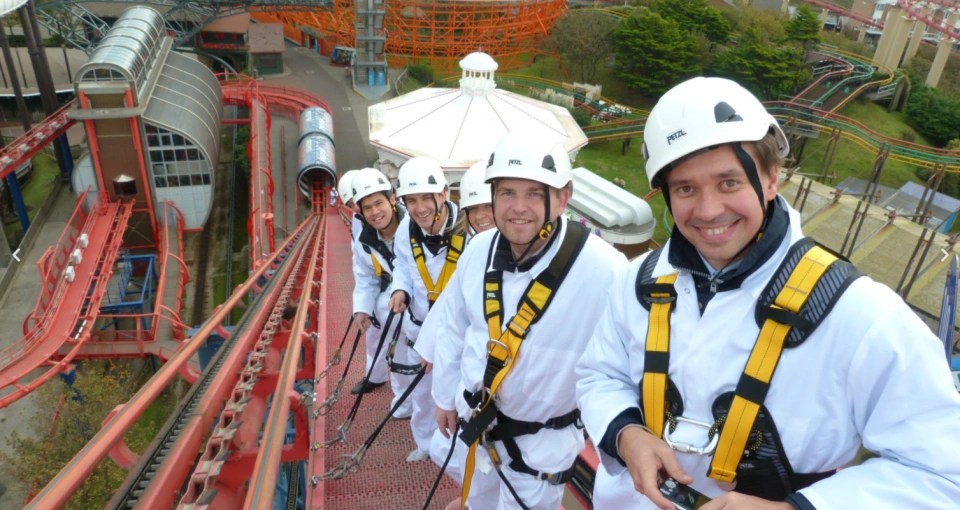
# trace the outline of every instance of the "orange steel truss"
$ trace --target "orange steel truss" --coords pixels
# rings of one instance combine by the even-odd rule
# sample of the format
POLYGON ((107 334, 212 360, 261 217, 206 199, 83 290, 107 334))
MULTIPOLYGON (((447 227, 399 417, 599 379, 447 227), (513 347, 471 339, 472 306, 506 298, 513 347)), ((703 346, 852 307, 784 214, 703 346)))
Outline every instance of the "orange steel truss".
MULTIPOLYGON (((498 61, 501 71, 530 65, 533 55, 541 52, 537 45, 549 32, 558 19, 566 12, 566 0, 474 1, 408 0, 386 0, 386 17, 384 25, 387 33, 386 49, 391 67, 426 61, 437 71, 446 72, 458 71, 457 62, 472 51, 484 51, 498 61)), ((305 34, 340 45, 353 46, 355 38, 354 0, 335 0, 332 10, 315 12, 251 12, 252 16, 260 22, 283 22, 285 36, 301 43, 305 34)))

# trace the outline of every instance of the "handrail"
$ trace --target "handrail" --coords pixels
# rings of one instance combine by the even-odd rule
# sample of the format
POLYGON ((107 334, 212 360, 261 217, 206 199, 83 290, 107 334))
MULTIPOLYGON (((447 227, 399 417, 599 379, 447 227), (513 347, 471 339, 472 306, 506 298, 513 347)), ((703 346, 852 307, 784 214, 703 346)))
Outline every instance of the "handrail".
MULTIPOLYGON (((281 452, 286 434, 286 426, 290 411, 290 394, 295 391, 294 387, 305 334, 305 320, 295 320, 293 328, 289 334, 282 364, 277 376, 270 410, 266 418, 260 445, 244 503, 244 510, 264 508, 272 506, 281 459, 281 452)), ((326 217, 320 215, 320 223, 312 246, 308 253, 310 260, 301 288, 301 293, 295 317, 306 318, 312 305, 314 292, 319 290, 323 273, 318 266, 318 260, 323 259, 323 252, 326 217)))
POLYGON ((226 302, 213 313, 195 335, 186 342, 127 403, 112 416, 94 436, 48 483, 25 508, 31 509, 62 508, 83 482, 149 406, 206 341, 210 334, 216 330, 231 311, 257 284, 271 266, 309 225, 305 221, 271 257, 268 263, 254 270, 243 284, 239 286, 226 302))

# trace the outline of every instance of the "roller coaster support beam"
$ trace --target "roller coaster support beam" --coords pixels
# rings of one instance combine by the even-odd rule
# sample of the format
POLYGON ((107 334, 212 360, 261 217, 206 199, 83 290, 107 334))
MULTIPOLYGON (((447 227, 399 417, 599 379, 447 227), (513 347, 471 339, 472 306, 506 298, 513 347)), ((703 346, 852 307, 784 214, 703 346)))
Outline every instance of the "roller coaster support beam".
MULTIPOLYGON (((271 258, 257 269, 204 324, 196 334, 165 364, 157 372, 98 432, 24 508, 31 509, 42 509, 63 508, 69 499, 124 435, 148 407, 170 383, 181 367, 187 363, 206 341, 207 337, 222 323, 235 306, 239 304, 259 280, 264 277, 268 269, 274 269, 276 263, 289 245, 298 239, 309 223, 305 222, 271 258)), ((197 433, 208 431, 204 423, 196 423, 197 433)), ((194 457, 199 449, 199 440, 194 449, 189 452, 194 457)), ((165 484, 155 483, 150 487, 159 487, 165 484)))
MULTIPOLYGON (((59 105, 52 76, 46 56, 46 51, 42 46, 37 18, 33 2, 28 2, 18 10, 21 20, 21 24, 28 47, 28 51, 34 69, 44 111, 48 117, 58 110, 59 105)), ((62 176, 66 182, 69 182, 72 169, 72 161, 70 161, 69 147, 65 134, 54 140, 55 157, 62 176)))
MULTIPOLYGON (((929 72, 924 83, 929 87, 936 87, 939 82, 955 41, 943 34, 939 42, 937 50, 929 72)), ((958 12, 954 12, 949 15, 946 26, 952 27, 956 24, 958 16, 958 12)))

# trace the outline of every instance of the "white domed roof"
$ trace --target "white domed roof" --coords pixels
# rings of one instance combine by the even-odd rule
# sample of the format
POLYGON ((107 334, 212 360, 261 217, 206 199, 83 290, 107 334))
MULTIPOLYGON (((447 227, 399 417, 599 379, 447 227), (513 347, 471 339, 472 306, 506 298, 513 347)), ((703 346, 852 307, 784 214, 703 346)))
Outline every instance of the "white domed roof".
POLYGON ((462 70, 480 72, 487 72, 497 70, 499 64, 489 55, 482 52, 473 52, 460 60, 459 65, 462 70))

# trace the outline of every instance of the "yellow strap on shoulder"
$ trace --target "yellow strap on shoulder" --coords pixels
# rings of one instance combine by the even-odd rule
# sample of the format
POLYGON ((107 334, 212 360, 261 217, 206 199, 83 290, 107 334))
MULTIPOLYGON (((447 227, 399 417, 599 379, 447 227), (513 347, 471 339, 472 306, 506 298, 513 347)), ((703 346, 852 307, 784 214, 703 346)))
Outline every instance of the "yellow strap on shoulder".
MULTIPOLYGON (((736 478, 736 471, 763 400, 782 353, 785 341, 793 327, 768 318, 763 323, 757 340, 748 360, 726 419, 721 430, 718 446, 711 464, 708 476, 721 482, 733 482, 736 478)), ((813 246, 802 258, 775 299, 772 308, 777 308, 797 314, 803 307, 817 283, 832 263, 839 259, 818 246, 813 246)))
MULTIPOLYGON (((663 436, 665 416, 670 336, 670 327, 669 323, 671 311, 674 302, 667 293, 651 293, 650 297, 656 300, 651 303, 645 349, 645 364, 642 385, 642 398, 645 424, 658 438, 663 436), (661 366, 654 366, 653 360, 662 360, 661 366)), ((676 281, 678 272, 658 277, 655 284, 672 286, 676 281)))
MULTIPOLYGON (((516 313, 505 329, 501 330, 499 292, 499 282, 485 282, 485 313, 491 340, 488 344, 488 356, 503 362, 503 367, 496 373, 490 386, 487 398, 481 407, 481 411, 491 403, 500 385, 512 369, 527 331, 549 300, 553 290, 534 279, 516 313)), ((465 465, 461 496, 461 510, 465 509, 474 469, 478 440, 470 445, 465 465)))
POLYGON ((465 236, 461 234, 454 234, 450 239, 447 248, 447 253, 446 260, 439 276, 436 282, 434 282, 426 265, 423 249, 419 242, 412 236, 410 237, 411 249, 419 273, 427 291, 428 302, 432 306, 444 289, 456 268, 459 257, 463 250, 465 242, 465 236))
POLYGON ((378 278, 382 276, 383 273, 383 269, 376 256, 374 254, 372 249, 370 255, 372 262, 375 274, 378 278))

